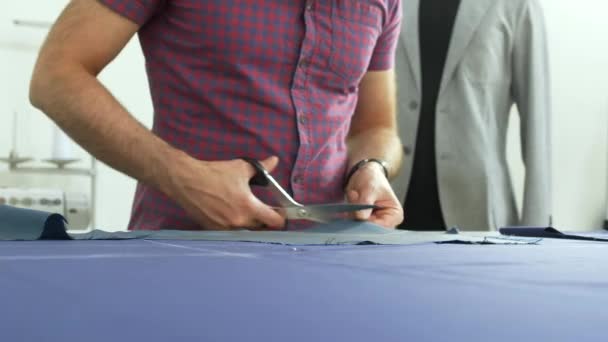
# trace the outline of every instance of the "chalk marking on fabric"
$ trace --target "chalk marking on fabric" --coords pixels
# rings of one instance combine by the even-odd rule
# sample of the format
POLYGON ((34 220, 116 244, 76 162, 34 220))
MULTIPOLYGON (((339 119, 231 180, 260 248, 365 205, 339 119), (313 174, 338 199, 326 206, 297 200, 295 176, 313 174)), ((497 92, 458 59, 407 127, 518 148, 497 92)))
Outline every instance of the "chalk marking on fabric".
POLYGON ((174 254, 149 254, 143 253, 144 254, 126 253, 100 254, 78 255, 28 255, 6 256, 0 256, 0 261, 26 261, 49 260, 76 260, 99 259, 110 259, 133 258, 145 258, 188 257, 222 257, 226 255, 219 253, 210 252, 206 253, 196 253, 174 254))
POLYGON ((215 253, 219 256, 237 257, 246 258, 257 258, 257 255, 249 253, 237 253, 221 251, 211 249, 207 249, 198 247, 193 247, 170 243, 151 240, 143 240, 150 243, 164 246, 190 250, 201 252, 211 253, 215 253))

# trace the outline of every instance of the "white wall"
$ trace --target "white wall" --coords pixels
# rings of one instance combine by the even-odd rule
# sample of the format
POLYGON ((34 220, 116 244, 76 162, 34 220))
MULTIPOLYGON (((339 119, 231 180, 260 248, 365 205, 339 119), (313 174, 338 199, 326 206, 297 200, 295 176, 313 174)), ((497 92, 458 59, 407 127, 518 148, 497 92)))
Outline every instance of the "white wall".
MULTIPOLYGON (((608 10, 608 2, 601 0, 541 0, 547 16, 553 86, 554 197, 553 202, 555 225, 560 228, 581 230, 599 228, 606 212, 606 199, 608 114, 608 23, 604 17, 608 10)), ((26 0, 14 1, 2 0, 3 9, 0 13, 0 155, 9 154, 12 111, 17 110, 20 118, 19 147, 21 153, 41 159, 50 156, 50 121, 30 106, 27 99, 27 87, 37 48, 44 38, 44 30, 13 27, 12 18, 53 21, 67 0, 26 0)), ((153 117, 142 56, 135 39, 109 68, 102 74, 101 79, 136 117, 149 126, 153 117)), ((102 165, 99 169, 99 189, 97 211, 98 227, 105 229, 123 229, 127 224, 134 187, 132 180, 102 165)), ((3 172, 4 166, 0 165, 0 185, 40 186, 48 184, 86 191, 86 183, 83 179, 14 175, 3 172)), ((515 182, 521 187, 523 176, 516 129, 511 131, 509 150, 515 182)), ((517 117, 513 115, 512 125, 517 128, 517 117)), ((521 190, 517 195, 521 202, 521 190)))
MULTIPOLYGON (((17 27, 12 24, 13 19, 53 21, 68 1, 64 0, 25 0, 15 1, 1 0, 3 9, 0 13, 0 156, 8 155, 11 143, 12 125, 12 112, 16 110, 19 115, 19 132, 18 146, 20 154, 30 156, 39 160, 50 157, 51 123, 44 115, 29 105, 28 96, 28 85, 37 51, 45 36, 47 30, 21 27, 17 27)), ((124 105, 141 121, 147 126, 151 126, 153 109, 151 104, 144 67, 144 60, 140 50, 138 40, 134 39, 114 62, 100 76, 104 84, 110 88, 124 105)), ((118 230, 126 228, 128 221, 135 184, 133 180, 101 164, 98 168, 97 227, 110 230, 118 230)), ((85 178, 32 175, 17 175, 7 173, 4 165, 0 164, 0 186, 56 186, 73 191, 80 191, 88 193, 88 182, 85 178)), ((85 152, 80 149, 77 154, 85 160, 77 166, 88 167, 89 160, 85 152)))
POLYGON ((606 211, 606 181, 608 173, 606 167, 608 124, 608 22, 605 18, 605 14, 608 10, 608 2, 600 0, 571 1, 563 0, 544 0, 551 34, 550 44, 554 57, 552 63, 555 118, 553 139, 554 143, 555 201, 554 205, 557 222, 564 227, 579 229, 600 227, 606 211))

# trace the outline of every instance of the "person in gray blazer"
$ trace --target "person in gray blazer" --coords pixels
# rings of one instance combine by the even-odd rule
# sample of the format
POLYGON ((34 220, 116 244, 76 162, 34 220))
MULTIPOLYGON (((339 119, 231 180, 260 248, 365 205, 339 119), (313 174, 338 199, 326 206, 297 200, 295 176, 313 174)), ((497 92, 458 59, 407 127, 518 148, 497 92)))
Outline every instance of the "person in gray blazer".
POLYGON ((393 182, 394 190, 404 203, 405 221, 399 228, 418 230, 436 230, 455 226, 467 230, 492 230, 509 225, 549 226, 551 222, 550 79, 544 18, 538 0, 403 0, 404 17, 396 61, 398 89, 399 128, 405 154, 404 163, 398 176, 393 182), (525 168, 525 184, 522 214, 518 213, 506 156, 506 141, 509 116, 514 103, 520 116, 521 128, 522 157, 525 168))

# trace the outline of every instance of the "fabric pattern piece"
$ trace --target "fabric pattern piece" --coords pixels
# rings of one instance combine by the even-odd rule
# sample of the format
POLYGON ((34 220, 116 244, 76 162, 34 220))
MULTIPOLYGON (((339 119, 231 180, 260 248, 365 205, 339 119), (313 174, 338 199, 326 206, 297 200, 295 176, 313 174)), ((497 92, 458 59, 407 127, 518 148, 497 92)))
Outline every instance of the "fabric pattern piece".
POLYGON ((367 244, 402 245, 452 241, 450 242, 475 244, 480 243, 503 244, 535 244, 538 239, 506 238, 497 239, 485 233, 461 235, 457 233, 423 232, 398 231, 386 229, 368 222, 338 221, 327 224, 319 224, 307 230, 299 231, 214 231, 162 230, 145 231, 141 230, 122 232, 108 232, 100 230, 95 230, 84 233, 68 233, 66 229, 65 220, 61 215, 31 210, 16 208, 10 206, 2 205, 0 209, 0 241, 67 240, 126 240, 135 239, 158 240, 185 240, 228 241, 293 245, 356 245, 367 244))

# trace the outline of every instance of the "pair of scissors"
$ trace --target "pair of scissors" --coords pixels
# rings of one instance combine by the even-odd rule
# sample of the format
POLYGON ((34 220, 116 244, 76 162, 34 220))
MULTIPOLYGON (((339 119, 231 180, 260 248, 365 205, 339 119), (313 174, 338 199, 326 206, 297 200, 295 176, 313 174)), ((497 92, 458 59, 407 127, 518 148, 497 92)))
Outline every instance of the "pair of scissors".
POLYGON ((304 205, 294 200, 289 194, 270 174, 258 160, 246 157, 241 158, 253 166, 256 172, 249 182, 251 186, 258 186, 269 187, 275 198, 281 207, 274 209, 279 209, 288 219, 307 220, 322 223, 327 223, 340 218, 339 214, 354 212, 369 209, 380 209, 380 206, 365 204, 333 203, 322 204, 304 205))

